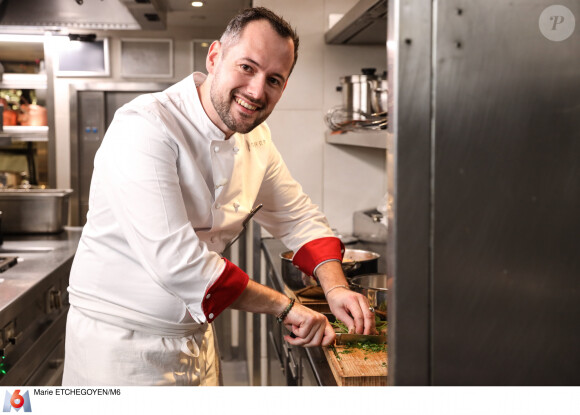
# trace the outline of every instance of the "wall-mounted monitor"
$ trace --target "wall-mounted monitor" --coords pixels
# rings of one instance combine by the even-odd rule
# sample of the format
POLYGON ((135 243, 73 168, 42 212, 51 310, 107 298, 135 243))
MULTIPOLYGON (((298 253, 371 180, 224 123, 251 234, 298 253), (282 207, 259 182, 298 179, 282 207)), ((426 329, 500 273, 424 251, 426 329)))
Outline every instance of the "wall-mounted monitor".
POLYGON ((65 38, 58 41, 58 58, 56 64, 56 75, 60 77, 106 77, 110 76, 108 39, 94 40, 90 41, 82 40, 72 40, 65 38))

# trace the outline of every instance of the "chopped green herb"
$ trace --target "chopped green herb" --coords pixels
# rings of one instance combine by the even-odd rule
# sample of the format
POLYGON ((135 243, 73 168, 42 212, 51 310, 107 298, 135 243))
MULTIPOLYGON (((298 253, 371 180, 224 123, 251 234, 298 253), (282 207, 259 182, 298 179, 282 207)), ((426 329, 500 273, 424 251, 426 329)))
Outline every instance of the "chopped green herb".
MULTIPOLYGON (((349 333, 348 328, 344 322, 340 320, 337 319, 336 321, 330 323, 337 333, 349 333)), ((385 321, 381 320, 379 316, 375 314, 375 326, 378 333, 382 333, 386 331, 387 327, 387 321, 385 321)))
POLYGON ((344 346, 344 350, 339 353, 351 353, 355 349, 362 349, 365 353, 386 351, 386 344, 380 344, 374 343, 367 341, 360 341, 355 343, 353 342, 346 343, 344 346))

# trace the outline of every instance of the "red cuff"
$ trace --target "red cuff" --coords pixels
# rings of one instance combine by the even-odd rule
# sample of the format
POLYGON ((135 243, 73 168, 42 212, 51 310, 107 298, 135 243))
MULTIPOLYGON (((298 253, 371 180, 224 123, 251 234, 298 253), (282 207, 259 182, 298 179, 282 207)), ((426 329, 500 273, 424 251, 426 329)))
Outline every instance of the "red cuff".
POLYGON ((310 241, 301 247, 295 254, 292 261, 294 265, 309 276, 313 276, 314 269, 321 263, 328 260, 337 260, 341 262, 344 254, 344 245, 340 239, 335 237, 325 237, 310 241))
POLYGON ((202 308, 208 322, 211 322, 222 312, 237 299, 247 286, 250 277, 238 267, 225 258, 223 258, 226 263, 225 269, 212 286, 207 289, 202 302, 202 308))

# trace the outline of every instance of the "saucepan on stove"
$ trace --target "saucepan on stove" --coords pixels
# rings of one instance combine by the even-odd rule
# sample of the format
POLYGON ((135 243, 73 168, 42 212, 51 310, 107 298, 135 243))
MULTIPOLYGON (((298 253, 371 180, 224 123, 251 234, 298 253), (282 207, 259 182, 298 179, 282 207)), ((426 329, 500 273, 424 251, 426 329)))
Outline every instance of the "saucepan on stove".
POLYGON ((360 275, 350 278, 349 285, 352 290, 361 293, 368 298, 370 306, 374 308, 376 313, 387 316, 387 276, 384 274, 368 274, 366 275, 360 275))
MULTIPOLYGON (((342 264, 343 271, 348 279, 349 278, 362 274, 376 273, 378 268, 378 260, 380 255, 374 252, 360 249, 346 249, 342 264)), ((286 285, 293 290, 300 290, 309 287, 318 285, 318 282, 313 277, 309 276, 298 269, 292 264, 293 251, 286 251, 281 254, 282 272, 282 277, 286 285)))

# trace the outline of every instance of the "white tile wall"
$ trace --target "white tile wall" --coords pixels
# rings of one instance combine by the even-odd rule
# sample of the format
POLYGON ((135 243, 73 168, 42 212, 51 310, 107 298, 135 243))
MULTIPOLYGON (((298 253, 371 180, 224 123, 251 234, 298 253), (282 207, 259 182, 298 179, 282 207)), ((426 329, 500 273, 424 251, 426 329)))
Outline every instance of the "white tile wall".
POLYGON ((283 157, 294 178, 300 182, 304 190, 311 198, 313 202, 321 206, 323 202, 323 182, 324 142, 320 138, 325 132, 324 124, 320 122, 322 115, 320 110, 283 110, 276 109, 267 121, 272 133, 272 138, 283 157))

